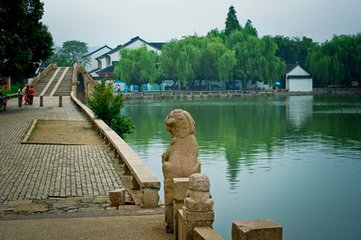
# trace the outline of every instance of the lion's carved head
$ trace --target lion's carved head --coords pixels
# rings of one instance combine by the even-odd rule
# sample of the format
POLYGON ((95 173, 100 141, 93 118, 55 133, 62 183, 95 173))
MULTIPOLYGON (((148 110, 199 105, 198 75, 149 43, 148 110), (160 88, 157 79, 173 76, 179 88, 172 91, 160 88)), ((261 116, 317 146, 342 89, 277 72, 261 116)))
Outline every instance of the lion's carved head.
POLYGON ((186 111, 181 109, 173 109, 167 116, 165 120, 165 122, 167 129, 172 135, 173 138, 184 138, 195 133, 195 123, 193 119, 190 114, 186 111))

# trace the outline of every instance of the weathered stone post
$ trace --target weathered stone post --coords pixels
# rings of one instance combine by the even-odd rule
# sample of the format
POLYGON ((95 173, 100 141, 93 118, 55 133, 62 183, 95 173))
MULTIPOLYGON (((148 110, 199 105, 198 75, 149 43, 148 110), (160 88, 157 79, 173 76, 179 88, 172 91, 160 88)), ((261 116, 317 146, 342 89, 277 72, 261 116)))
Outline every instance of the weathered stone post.
POLYGON ((173 186, 174 192, 173 211, 173 216, 174 234, 175 240, 177 240, 178 228, 178 210, 183 208, 184 204, 184 200, 186 199, 187 195, 187 191, 189 187, 189 178, 174 178, 173 180, 174 184, 174 188, 173 186))
POLYGON ((122 189, 116 189, 112 191, 109 192, 109 198, 111 202, 111 207, 116 207, 118 210, 120 205, 124 205, 125 203, 125 188, 120 188, 122 189))
POLYGON ((200 173, 200 163, 198 160, 198 145, 195 136, 195 122, 189 113, 181 109, 174 109, 166 116, 165 123, 168 131, 171 133, 172 139, 171 143, 168 149, 162 156, 162 167, 164 178, 164 197, 165 211, 166 231, 171 233, 173 230, 173 201, 174 199, 173 178, 185 178, 189 177, 194 173, 200 173))
POLYGON ((210 185, 209 178, 205 175, 197 173, 192 175, 189 180, 189 187, 187 191, 187 197, 184 201, 184 205, 182 209, 178 210, 178 239, 181 240, 193 239, 194 227, 208 227, 212 228, 212 226, 214 219, 213 201, 210 194, 210 185))
POLYGON ((22 99, 23 95, 21 94, 21 90, 18 94, 18 107, 22 107, 22 99))
POLYGON ((59 107, 63 107, 63 101, 62 96, 59 96, 59 107))

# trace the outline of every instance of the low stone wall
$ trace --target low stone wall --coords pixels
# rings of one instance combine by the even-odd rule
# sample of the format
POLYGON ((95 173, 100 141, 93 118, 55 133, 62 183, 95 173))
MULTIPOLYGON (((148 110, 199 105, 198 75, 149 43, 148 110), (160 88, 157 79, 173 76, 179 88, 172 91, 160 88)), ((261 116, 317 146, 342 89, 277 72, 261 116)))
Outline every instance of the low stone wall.
POLYGON ((174 91, 152 92, 138 92, 124 93, 125 98, 129 100, 165 99, 191 99, 226 98, 248 96, 270 96, 274 95, 281 96, 290 96, 313 95, 340 95, 357 94, 361 94, 361 88, 314 88, 313 92, 289 92, 283 89, 275 91, 276 90, 232 90, 210 91, 174 91))
POLYGON ((354 95, 361 94, 361 88, 314 88, 313 93, 317 95, 354 95))
POLYGON ((255 95, 266 96, 274 94, 274 90, 265 90, 261 91, 249 90, 225 90, 221 91, 175 91, 153 92, 138 92, 124 93, 125 98, 130 100, 145 99, 192 99, 213 98, 226 98, 233 97, 250 96, 255 95))
POLYGON ((90 109, 79 100, 75 96, 74 90, 71 94, 71 97, 74 102, 93 124, 101 135, 103 136, 110 146, 114 151, 116 155, 120 157, 120 163, 124 165, 124 175, 131 175, 132 179, 132 184, 131 188, 134 190, 141 190, 141 206, 145 208, 151 208, 158 207, 159 199, 160 182, 155 175, 136 154, 130 146, 114 131, 101 119, 96 119, 91 109, 90 109))

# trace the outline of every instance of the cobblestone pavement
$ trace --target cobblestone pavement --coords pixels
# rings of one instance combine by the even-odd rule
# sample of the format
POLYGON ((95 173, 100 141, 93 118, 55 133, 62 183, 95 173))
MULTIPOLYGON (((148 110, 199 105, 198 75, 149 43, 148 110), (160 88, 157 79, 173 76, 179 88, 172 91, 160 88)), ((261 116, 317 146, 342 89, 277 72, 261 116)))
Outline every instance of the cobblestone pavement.
POLYGON ((0 207, 16 202, 37 201, 46 203, 55 199, 68 198, 85 199, 82 203, 89 202, 100 196, 106 197, 109 191, 123 187, 118 166, 112 153, 106 145, 73 145, 21 144, 34 119, 59 120, 85 120, 84 116, 80 113, 69 97, 63 97, 63 107, 58 107, 59 97, 44 97, 44 107, 40 107, 39 98, 35 97, 33 106, 24 106, 19 109, 17 99, 10 99, 8 103, 7 112, 0 110, 0 207))

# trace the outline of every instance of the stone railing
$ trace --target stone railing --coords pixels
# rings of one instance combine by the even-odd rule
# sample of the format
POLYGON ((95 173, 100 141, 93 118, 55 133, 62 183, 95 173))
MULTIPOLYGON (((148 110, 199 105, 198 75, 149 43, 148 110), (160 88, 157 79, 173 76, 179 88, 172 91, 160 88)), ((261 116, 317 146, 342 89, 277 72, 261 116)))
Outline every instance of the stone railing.
POLYGON ((131 181, 131 186, 130 186, 132 190, 141 190, 141 195, 140 199, 142 207, 147 208, 151 208, 158 207, 159 199, 160 182, 153 172, 146 165, 126 142, 113 130, 106 124, 103 120, 95 118, 94 114, 91 109, 90 109, 79 100, 76 98, 74 90, 71 92, 71 98, 74 102, 86 116, 93 124, 93 125, 104 138, 119 158, 119 162, 124 165, 124 175, 130 175, 132 180, 131 181))
POLYGON ((41 79, 45 76, 52 70, 57 68, 57 65, 55 64, 49 64, 43 71, 32 80, 31 85, 36 86, 40 79, 41 79))

